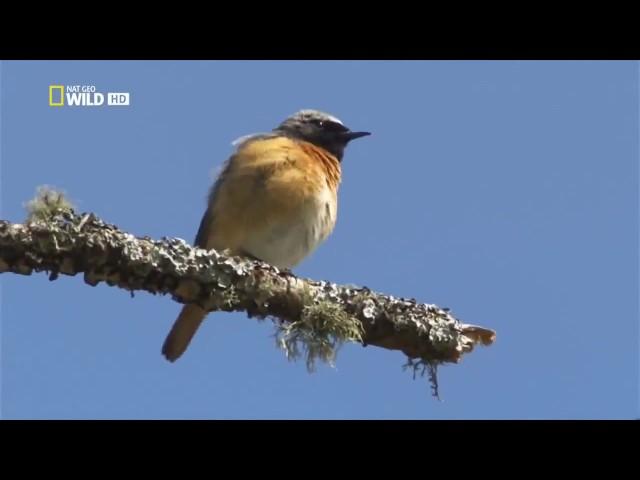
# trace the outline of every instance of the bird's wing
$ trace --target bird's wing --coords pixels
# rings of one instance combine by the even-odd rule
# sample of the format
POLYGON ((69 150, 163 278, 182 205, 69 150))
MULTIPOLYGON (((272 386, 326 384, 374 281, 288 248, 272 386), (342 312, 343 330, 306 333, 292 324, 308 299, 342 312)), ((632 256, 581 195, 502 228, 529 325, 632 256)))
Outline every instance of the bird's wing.
POLYGON ((232 144, 234 147, 239 148, 243 146, 247 141, 253 140, 267 138, 275 136, 274 134, 270 133, 255 133, 242 136, 233 141, 232 144))
POLYGON ((274 133, 254 133, 240 137, 232 142, 236 150, 225 163, 220 173, 211 188, 208 197, 207 208, 203 215, 196 235, 194 245, 202 249, 212 248, 211 241, 213 237, 213 233, 212 228, 215 223, 214 213, 212 207, 216 203, 219 187, 223 182, 225 176, 228 172, 232 161, 241 149, 245 147, 252 141, 275 137, 274 133))

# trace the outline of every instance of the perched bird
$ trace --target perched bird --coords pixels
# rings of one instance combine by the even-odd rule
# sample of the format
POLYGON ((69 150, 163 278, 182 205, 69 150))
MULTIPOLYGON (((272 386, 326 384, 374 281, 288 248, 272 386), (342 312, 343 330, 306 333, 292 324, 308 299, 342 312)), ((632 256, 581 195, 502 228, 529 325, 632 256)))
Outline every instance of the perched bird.
MULTIPOLYGON (((280 268, 290 269, 310 254, 334 229, 337 212, 337 193, 341 177, 341 163, 345 148, 350 141, 370 134, 370 132, 353 132, 334 116, 315 110, 301 110, 287 118, 269 133, 249 135, 235 142, 236 150, 227 161, 209 193, 208 207, 202 218, 194 244, 202 249, 230 250, 232 254, 255 258, 280 268)), ((172 363, 183 354, 207 314, 205 310, 194 304, 187 304, 183 308, 163 344, 162 353, 172 363)))

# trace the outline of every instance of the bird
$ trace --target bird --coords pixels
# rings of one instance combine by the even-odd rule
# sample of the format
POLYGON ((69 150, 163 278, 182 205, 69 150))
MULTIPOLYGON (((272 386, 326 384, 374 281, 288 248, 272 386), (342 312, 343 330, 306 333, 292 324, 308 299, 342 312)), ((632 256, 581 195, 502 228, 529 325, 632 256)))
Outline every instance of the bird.
MULTIPOLYGON (((231 254, 255 259, 289 271, 318 248, 333 231, 336 223, 342 162, 346 146, 353 140, 370 135, 368 131, 353 131, 335 116, 319 110, 302 109, 287 117, 271 131, 243 136, 233 143, 235 150, 224 163, 220 172, 209 190, 207 207, 202 217, 194 242, 196 247, 208 250, 226 251, 231 254)), ((183 355, 208 313, 198 305, 192 303, 184 305, 163 343, 162 353, 168 361, 174 362, 183 355)))

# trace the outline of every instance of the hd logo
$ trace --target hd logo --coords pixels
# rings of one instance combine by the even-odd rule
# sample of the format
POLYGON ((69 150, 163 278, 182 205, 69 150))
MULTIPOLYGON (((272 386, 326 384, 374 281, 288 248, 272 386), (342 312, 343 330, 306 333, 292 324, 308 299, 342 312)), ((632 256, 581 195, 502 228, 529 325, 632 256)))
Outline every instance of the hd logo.
POLYGON ((66 106, 73 107, 93 107, 105 105, 105 97, 107 106, 130 106, 130 93, 126 92, 111 92, 103 93, 96 91, 96 87, 92 85, 49 85, 49 106, 54 107, 62 107, 66 106))

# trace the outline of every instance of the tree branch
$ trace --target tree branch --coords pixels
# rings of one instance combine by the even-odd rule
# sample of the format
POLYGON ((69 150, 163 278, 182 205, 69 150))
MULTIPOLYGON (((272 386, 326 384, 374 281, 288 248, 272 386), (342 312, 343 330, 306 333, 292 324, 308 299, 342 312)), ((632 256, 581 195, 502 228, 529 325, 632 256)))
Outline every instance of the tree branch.
POLYGON ((104 222, 92 214, 77 215, 65 201, 48 195, 32 202, 30 217, 24 225, 0 220, 0 273, 10 272, 26 275, 36 272, 49 272, 52 281, 60 274, 69 275, 84 274, 85 283, 94 286, 102 282, 134 292, 139 289, 153 294, 167 294, 180 303, 196 303, 208 311, 244 311, 251 317, 261 319, 272 317, 278 326, 278 341, 290 357, 298 357, 300 348, 306 349, 308 367, 312 368, 316 358, 331 362, 339 345, 346 340, 403 352, 415 369, 416 361, 432 368, 442 363, 456 363, 477 344, 489 345, 494 342, 495 332, 481 327, 463 324, 446 309, 374 292, 365 287, 346 286, 300 278, 262 262, 191 247, 184 240, 172 238, 153 240, 147 237, 138 238, 104 222))

